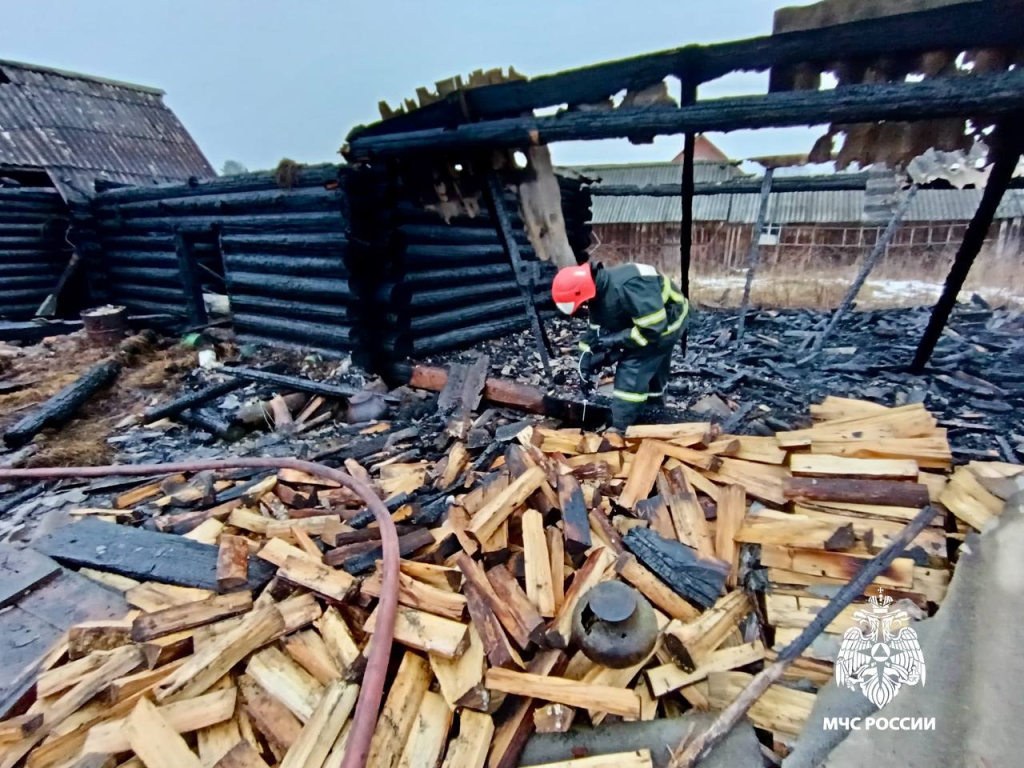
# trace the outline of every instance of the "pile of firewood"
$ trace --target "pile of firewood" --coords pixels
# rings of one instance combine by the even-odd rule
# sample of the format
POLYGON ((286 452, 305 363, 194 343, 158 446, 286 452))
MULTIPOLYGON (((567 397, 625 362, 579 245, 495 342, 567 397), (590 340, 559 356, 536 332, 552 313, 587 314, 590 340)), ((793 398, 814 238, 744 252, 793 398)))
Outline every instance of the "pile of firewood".
MULTIPOLYGON (((346 471, 372 484, 393 511, 403 555, 393 662, 367 765, 380 767, 512 768, 533 732, 567 731, 572 724, 673 717, 690 708, 719 710, 736 698, 756 671, 810 623, 826 601, 822 587, 844 584, 925 506, 934 505, 936 520, 871 586, 863 598, 882 589, 922 618, 944 597, 959 541, 998 515, 1021 467, 991 462, 953 468, 945 432, 920 404, 895 408, 830 397, 813 410, 813 427, 764 437, 722 435, 711 423, 637 426, 620 436, 524 425, 504 453, 477 470, 464 441, 455 440, 440 461, 345 462, 346 471), (653 605, 659 632, 653 651, 626 668, 602 667, 581 652, 572 631, 574 611, 592 587, 610 579, 631 585, 653 605), (429 503, 401 503, 427 485, 429 503)), ((345 746, 381 592, 379 530, 354 493, 293 469, 267 475, 179 476, 146 483, 118 496, 109 508, 76 509, 86 520, 58 530, 39 549, 122 594, 133 610, 122 619, 74 626, 45 662, 27 712, 0 724, 0 768, 25 765, 337 766, 345 746)), ((839 636, 852 624, 852 606, 748 712, 754 726, 769 733, 776 753, 783 756, 805 723, 819 687, 829 680, 839 636)), ((619 754, 603 765, 651 766, 648 752, 619 754)))

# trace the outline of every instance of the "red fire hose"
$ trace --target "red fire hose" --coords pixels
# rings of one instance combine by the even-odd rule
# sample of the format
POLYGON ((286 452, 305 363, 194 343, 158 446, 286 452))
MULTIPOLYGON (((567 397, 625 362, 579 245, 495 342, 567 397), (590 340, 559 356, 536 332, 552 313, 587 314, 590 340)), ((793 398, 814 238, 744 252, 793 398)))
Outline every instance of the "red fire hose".
POLYGON ((391 650, 397 605, 400 554, 397 533, 389 512, 370 487, 344 472, 315 463, 291 458, 238 458, 230 459, 157 464, 23 469, 0 469, 0 480, 17 479, 47 479, 101 477, 113 475, 148 475, 238 469, 294 469, 337 482, 359 495, 373 512, 380 527, 383 556, 382 586, 375 632, 371 641, 367 664, 345 752, 340 768, 364 768, 381 700, 391 650))

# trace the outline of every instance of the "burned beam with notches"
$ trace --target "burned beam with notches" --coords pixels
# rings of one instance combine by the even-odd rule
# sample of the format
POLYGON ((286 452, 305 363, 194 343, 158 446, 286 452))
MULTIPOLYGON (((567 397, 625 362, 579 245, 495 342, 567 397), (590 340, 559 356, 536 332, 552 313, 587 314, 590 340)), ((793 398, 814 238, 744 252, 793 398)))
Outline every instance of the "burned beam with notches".
POLYGON ((409 113, 354 130, 347 139, 351 145, 367 137, 438 128, 451 129, 472 120, 485 120, 559 104, 595 104, 624 89, 640 90, 674 75, 696 86, 736 71, 764 71, 781 66, 818 62, 827 68, 830 62, 918 54, 939 50, 960 51, 991 48, 1019 48, 1024 40, 1024 19, 1015 0, 988 0, 985 14, 970 3, 832 25, 826 29, 801 30, 711 45, 690 45, 531 78, 459 91, 409 113))
POLYGON ((881 121, 917 121, 961 116, 994 117, 1024 110, 1024 72, 1016 70, 998 74, 932 79, 919 82, 851 85, 829 90, 785 92, 707 100, 676 109, 659 106, 613 110, 606 112, 567 112, 545 117, 520 117, 482 121, 449 129, 432 129, 358 138, 353 140, 349 151, 353 159, 370 159, 433 150, 476 149, 525 146, 562 141, 641 137, 646 140, 658 135, 824 124, 845 124, 881 121))

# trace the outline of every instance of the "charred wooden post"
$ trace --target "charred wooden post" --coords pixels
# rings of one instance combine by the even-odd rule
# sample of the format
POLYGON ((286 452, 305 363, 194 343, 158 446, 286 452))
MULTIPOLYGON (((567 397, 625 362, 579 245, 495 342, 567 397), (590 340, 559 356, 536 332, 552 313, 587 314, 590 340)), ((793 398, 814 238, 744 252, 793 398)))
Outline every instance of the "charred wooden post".
POLYGON ((513 269, 522 296, 524 309, 532 328, 538 353, 543 367, 549 379, 552 375, 548 351, 550 344, 546 338, 541 319, 535 302, 532 281, 527 279, 519 250, 519 245, 514 236, 513 229, 503 202, 503 194, 495 171, 487 171, 484 191, 487 204, 492 213, 500 240, 513 269))
POLYGON ((896 233, 902 220, 916 195, 918 188, 915 183, 909 190, 899 206, 892 216, 883 234, 876 242, 873 248, 828 324, 815 341, 811 350, 814 354, 821 349, 825 341, 838 325, 842 318, 849 309, 872 270, 881 256, 886 250, 896 233))
POLYGON ((942 294, 934 309, 915 355, 911 368, 914 373, 921 373, 928 362, 956 304, 958 295, 983 244, 1004 193, 1008 186, 1024 148, 1024 138, 1021 133, 1024 128, 1024 120, 1014 119, 1001 122, 994 133, 992 147, 993 165, 977 210, 966 231, 962 242, 946 280, 942 294))
POLYGON ((197 266, 189 238, 185 233, 180 232, 175 235, 175 250, 188 318, 191 324, 195 326, 201 326, 207 324, 208 318, 203 297, 202 285, 198 272, 197 266))
POLYGON ((773 169, 768 167, 765 172, 762 182, 760 193, 758 214, 753 228, 743 295, 738 317, 736 336, 737 341, 741 340, 744 332, 746 314, 748 309, 752 284, 759 260, 760 242, 760 237, 765 224, 772 185, 773 169))
POLYGON ((44 428, 60 426, 70 421, 78 410, 98 392, 112 383, 121 371, 121 364, 115 360, 105 360, 91 368, 74 382, 63 389, 5 432, 4 441, 8 447, 17 448, 26 444, 44 428))
POLYGON ((230 393, 247 385, 247 381, 237 378, 213 384, 202 389, 187 393, 163 404, 145 410, 143 414, 144 423, 150 423, 165 418, 169 418, 188 410, 230 393))

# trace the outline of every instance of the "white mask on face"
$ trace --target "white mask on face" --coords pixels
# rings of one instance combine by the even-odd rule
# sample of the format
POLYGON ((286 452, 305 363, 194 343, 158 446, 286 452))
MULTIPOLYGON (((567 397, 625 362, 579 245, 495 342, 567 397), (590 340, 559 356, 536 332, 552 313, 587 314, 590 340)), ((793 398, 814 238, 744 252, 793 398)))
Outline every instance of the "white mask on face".
POLYGON ((575 307, 575 304, 571 302, 556 302, 556 306, 563 314, 570 315, 572 314, 575 307))

